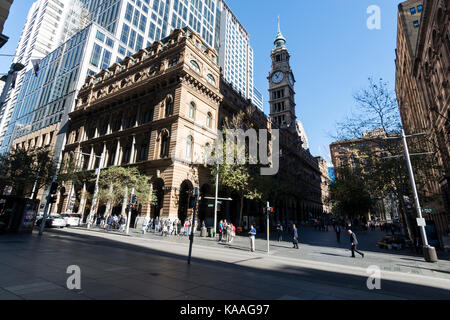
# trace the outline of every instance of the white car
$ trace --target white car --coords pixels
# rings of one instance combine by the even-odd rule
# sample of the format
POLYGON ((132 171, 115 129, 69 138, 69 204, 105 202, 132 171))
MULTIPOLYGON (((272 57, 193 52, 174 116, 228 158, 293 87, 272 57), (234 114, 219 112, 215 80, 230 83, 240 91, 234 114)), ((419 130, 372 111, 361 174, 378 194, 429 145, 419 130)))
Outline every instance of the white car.
MULTIPOLYGON (((50 215, 52 216, 48 216, 46 220, 46 226, 44 227, 48 228, 50 227, 63 228, 67 226, 66 222, 62 216, 60 215, 50 215)), ((36 223, 37 226, 40 226, 43 218, 40 218, 36 223)))
POLYGON ((79 214, 71 214, 67 213, 62 215, 66 223, 66 226, 71 227, 76 227, 80 226, 81 220, 81 215, 79 214))

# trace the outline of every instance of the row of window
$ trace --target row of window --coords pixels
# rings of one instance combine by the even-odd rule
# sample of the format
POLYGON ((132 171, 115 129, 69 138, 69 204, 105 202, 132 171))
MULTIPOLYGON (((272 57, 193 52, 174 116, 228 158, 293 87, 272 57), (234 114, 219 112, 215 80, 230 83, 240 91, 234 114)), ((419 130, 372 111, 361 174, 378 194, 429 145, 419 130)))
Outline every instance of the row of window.
POLYGON ((416 13, 420 13, 423 9, 423 5, 419 5, 418 7, 417 5, 417 11, 415 7, 412 7, 410 10, 411 15, 415 15, 416 13))

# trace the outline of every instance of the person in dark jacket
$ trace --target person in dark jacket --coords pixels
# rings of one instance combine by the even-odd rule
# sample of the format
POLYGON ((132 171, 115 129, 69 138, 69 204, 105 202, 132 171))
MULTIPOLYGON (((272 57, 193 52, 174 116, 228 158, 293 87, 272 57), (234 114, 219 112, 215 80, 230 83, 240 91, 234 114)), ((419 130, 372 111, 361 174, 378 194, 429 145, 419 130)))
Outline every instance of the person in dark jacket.
POLYGON ((356 235, 351 231, 353 230, 349 229, 348 232, 350 236, 351 252, 352 250, 352 257, 355 258, 355 251, 362 256, 363 259, 365 254, 357 250, 358 241, 356 235))
POLYGON ((298 244, 298 231, 295 224, 293 224, 292 228, 293 228, 292 232, 293 240, 294 247, 292 248, 299 249, 298 244))
POLYGON ((279 224, 277 224, 277 238, 278 242, 281 242, 282 241, 282 237, 283 227, 279 224))

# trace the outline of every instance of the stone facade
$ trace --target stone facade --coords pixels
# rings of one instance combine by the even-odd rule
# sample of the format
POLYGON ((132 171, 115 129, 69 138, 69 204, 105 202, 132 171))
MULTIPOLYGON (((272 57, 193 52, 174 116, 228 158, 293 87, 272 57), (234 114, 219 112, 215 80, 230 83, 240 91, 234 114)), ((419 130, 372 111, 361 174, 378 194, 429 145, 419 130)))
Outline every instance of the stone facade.
POLYGON ((220 69, 217 63, 217 53, 212 49, 206 47, 198 34, 177 29, 167 38, 127 58, 120 64, 115 64, 95 77, 89 77, 80 92, 75 111, 70 114, 71 121, 68 139, 65 149, 65 158, 69 156, 71 151, 80 151, 91 155, 81 158, 81 165, 84 169, 91 170, 98 167, 105 168, 112 166, 136 166, 144 173, 152 177, 154 190, 161 196, 159 207, 144 207, 142 212, 157 216, 175 218, 189 215, 187 203, 188 197, 181 196, 209 183, 208 170, 202 165, 205 147, 214 143, 217 133, 219 105, 222 99, 219 89, 220 69), (96 156, 104 155, 102 164, 96 156))
POLYGON ((424 187, 425 191, 433 200, 423 206, 435 210, 434 214, 426 214, 427 220, 433 221, 440 236, 446 236, 450 230, 450 192, 449 188, 450 178, 450 89, 449 85, 450 69, 450 25, 449 21, 450 3, 444 0, 436 0, 432 1, 424 1, 422 6, 421 1, 405 1, 399 5, 396 62, 396 91, 403 124, 407 134, 426 132, 429 142, 426 149, 436 155, 436 162, 442 169, 431 169, 429 173, 429 180, 424 187), (420 6, 421 16, 416 17, 413 13, 420 6))
MULTIPOLYGON (((244 112, 256 129, 266 129, 271 134, 272 124, 268 117, 222 78, 216 52, 204 45, 199 35, 189 29, 176 30, 168 37, 103 71, 95 77, 88 77, 78 97, 75 109, 70 115, 70 126, 64 153, 65 161, 82 151, 84 155, 77 160, 82 169, 91 171, 98 167, 107 168, 112 166, 137 167, 152 179, 152 190, 157 194, 158 204, 150 207, 143 201, 139 212, 135 214, 184 219, 192 216, 192 209, 188 209, 188 200, 195 187, 199 188, 201 197, 213 195, 210 170, 204 165, 206 150, 216 142, 218 129, 222 129, 226 118, 230 118, 239 112, 244 112)), ((281 177, 295 175, 308 191, 306 199, 281 199, 275 204, 283 221, 307 219, 308 214, 316 216, 329 212, 324 205, 327 189, 323 186, 329 179, 327 170, 321 170, 320 162, 303 149, 296 130, 284 128, 280 133, 281 162, 285 164, 280 167, 281 177)), ((220 214, 230 217, 239 211, 239 200, 222 205, 220 214)), ((258 203, 245 200, 245 214, 254 218, 261 216, 258 203)), ((199 220, 206 220, 213 215, 213 210, 204 202, 199 204, 199 220)), ((60 211, 67 211, 69 197, 75 193, 70 186, 66 186, 67 193, 59 202, 63 204, 60 211)), ((77 212, 84 213, 84 205, 80 205, 77 212)), ((99 213, 105 212, 105 208, 98 208, 99 213)), ((92 185, 87 191, 92 192, 92 185)))

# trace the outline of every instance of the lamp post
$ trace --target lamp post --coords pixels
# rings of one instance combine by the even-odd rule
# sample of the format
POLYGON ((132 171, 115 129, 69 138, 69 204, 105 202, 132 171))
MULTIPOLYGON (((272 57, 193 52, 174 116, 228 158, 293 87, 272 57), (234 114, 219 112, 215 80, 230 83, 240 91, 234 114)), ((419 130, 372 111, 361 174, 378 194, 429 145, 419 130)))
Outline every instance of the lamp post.
MULTIPOLYGON (((390 137, 385 139, 402 139, 404 150, 404 155, 399 156, 385 157, 388 158, 399 158, 404 156, 406 159, 410 181, 414 199, 417 215, 417 224, 420 230, 423 246, 423 251, 424 257, 427 262, 438 262, 438 260, 435 248, 429 245, 425 229, 426 223, 422 216, 422 211, 417 190, 414 174, 411 162, 410 155, 406 138, 409 137, 424 136, 425 133, 414 134, 412 135, 406 136, 404 130, 402 129, 401 137, 390 137)), ((420 155, 433 154, 431 153, 422 153, 418 154, 412 154, 415 155, 420 155)))

